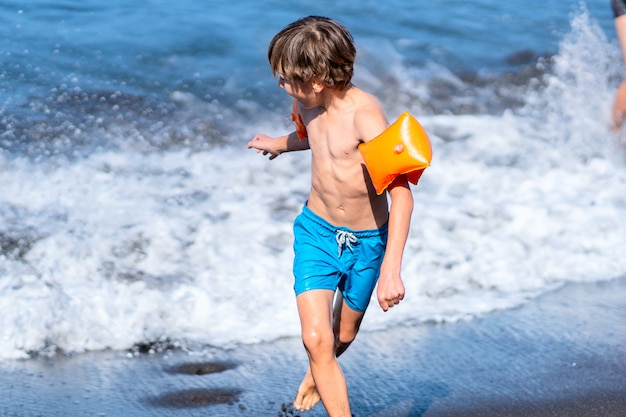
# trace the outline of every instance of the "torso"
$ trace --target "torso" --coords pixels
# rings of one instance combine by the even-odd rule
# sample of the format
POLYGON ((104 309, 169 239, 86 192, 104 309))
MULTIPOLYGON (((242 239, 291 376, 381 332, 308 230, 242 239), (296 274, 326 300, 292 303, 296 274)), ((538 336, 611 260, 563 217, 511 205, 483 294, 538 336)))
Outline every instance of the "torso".
POLYGON ((312 157, 311 188, 308 205, 311 210, 334 225, 348 227, 354 230, 362 230, 378 228, 386 224, 388 217, 388 207, 386 195, 376 195, 358 148, 359 143, 373 138, 360 138, 355 126, 355 116, 359 109, 356 103, 375 99, 354 87, 343 102, 341 108, 329 111, 320 107, 302 112, 307 126, 312 157))

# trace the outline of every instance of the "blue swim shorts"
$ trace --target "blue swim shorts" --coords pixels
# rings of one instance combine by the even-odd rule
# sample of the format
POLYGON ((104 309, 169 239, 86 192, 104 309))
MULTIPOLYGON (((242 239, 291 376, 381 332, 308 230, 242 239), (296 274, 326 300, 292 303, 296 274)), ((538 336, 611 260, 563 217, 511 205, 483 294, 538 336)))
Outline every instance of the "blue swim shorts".
POLYGON ((295 255, 293 269, 295 280, 294 288, 296 296, 305 291, 318 289, 339 290, 348 306, 355 311, 364 312, 368 305, 379 276, 381 264, 384 256, 388 234, 387 225, 377 229, 353 231, 345 227, 336 227, 314 213, 305 204, 301 214, 296 217, 294 224, 294 249, 295 255))

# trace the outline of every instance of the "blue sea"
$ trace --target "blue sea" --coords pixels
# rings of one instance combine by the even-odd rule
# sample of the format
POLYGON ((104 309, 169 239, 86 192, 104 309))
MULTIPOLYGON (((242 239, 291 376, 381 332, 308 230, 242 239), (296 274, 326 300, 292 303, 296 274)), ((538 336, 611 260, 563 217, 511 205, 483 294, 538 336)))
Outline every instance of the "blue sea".
POLYGON ((624 71, 608 0, 570 1, 543 0, 407 1, 179 1, 11 0, 0 2, 0 359, 103 350, 182 349, 195 350, 266 342, 300 334, 292 286, 292 222, 306 198, 310 182, 308 153, 285 154, 271 162, 245 147, 255 133, 280 134, 290 131, 290 99, 278 86, 266 61, 267 42, 285 25, 305 15, 325 15, 340 21, 353 33, 358 49, 354 83, 380 99, 391 122, 406 109, 414 114, 430 134, 435 158, 413 192, 416 204, 402 271, 408 295, 401 305, 384 314, 373 300, 362 330, 372 332, 392 327, 471 320, 518 306, 569 283, 609 281, 626 275, 626 138, 608 128, 611 103, 624 71))

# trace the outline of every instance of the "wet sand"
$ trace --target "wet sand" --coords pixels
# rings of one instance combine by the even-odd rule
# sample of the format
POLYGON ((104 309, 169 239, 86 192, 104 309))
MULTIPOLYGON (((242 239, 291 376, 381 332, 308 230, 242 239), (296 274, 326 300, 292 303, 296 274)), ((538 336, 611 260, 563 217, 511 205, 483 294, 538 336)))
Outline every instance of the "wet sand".
MULTIPOLYGON (((499 312, 466 322, 395 327, 383 332, 363 332, 341 360, 349 384, 353 413, 359 417, 528 416, 601 417, 626 416, 626 278, 598 284, 573 284, 538 298, 517 309, 499 312)), ((306 368, 305 354, 298 337, 259 345, 206 350, 201 353, 174 351, 156 354, 131 355, 127 352, 98 352, 16 361, 0 361, 1 390, 0 417, 27 416, 297 416, 326 416, 321 404, 306 413, 294 412, 289 404, 306 368)))

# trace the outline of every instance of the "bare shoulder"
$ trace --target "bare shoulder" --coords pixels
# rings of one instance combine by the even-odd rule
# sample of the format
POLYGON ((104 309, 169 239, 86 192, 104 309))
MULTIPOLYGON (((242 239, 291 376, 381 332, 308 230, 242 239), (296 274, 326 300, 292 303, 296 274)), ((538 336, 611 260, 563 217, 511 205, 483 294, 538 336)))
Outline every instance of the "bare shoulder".
POLYGON ((355 129, 359 137, 360 141, 365 142, 369 141, 377 136, 387 127, 388 123, 386 116, 378 100, 372 95, 361 90, 359 90, 358 97, 358 105, 354 117, 355 129))

